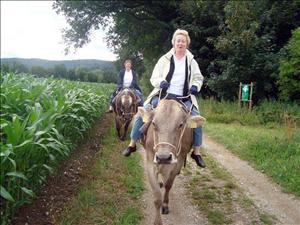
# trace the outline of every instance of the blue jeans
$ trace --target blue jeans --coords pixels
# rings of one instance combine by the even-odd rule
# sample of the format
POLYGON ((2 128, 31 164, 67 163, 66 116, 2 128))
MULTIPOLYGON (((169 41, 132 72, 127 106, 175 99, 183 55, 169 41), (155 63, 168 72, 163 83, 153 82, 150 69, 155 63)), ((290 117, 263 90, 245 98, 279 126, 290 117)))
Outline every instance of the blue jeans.
MULTIPOLYGON (((142 127, 143 123, 142 119, 140 116, 136 116, 134 120, 134 123, 132 128, 130 137, 134 140, 138 140, 139 139, 141 135, 139 129, 142 127)), ((193 128, 193 146, 198 147, 202 145, 202 126, 195 128, 193 128)), ((154 109, 157 105, 159 100, 158 96, 154 96, 148 104, 144 105, 144 108, 148 109, 153 107, 154 109)), ((199 113, 195 106, 193 106, 192 110, 191 115, 199 115, 199 113)), ((188 109, 189 108, 190 108, 192 104, 191 100, 189 100, 185 102, 184 103, 188 109)))

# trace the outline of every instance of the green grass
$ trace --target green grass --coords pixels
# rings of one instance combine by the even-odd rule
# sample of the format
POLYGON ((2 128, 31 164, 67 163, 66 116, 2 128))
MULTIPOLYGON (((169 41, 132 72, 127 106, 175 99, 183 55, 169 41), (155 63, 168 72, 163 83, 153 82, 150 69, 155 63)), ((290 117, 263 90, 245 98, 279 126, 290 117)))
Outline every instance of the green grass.
POLYGON ((243 159, 248 161, 256 168, 273 178, 275 182, 279 183, 286 191, 291 192, 300 197, 300 130, 284 127, 277 129, 269 129, 262 127, 254 127, 231 124, 207 123, 205 126, 205 132, 219 142, 224 144, 229 149, 243 159))
POLYGON ((139 224, 142 217, 141 204, 135 200, 140 198, 144 189, 143 182, 143 170, 139 164, 140 154, 132 154, 130 157, 126 158, 121 155, 121 151, 127 144, 119 142, 116 138, 114 127, 111 127, 102 141, 102 147, 94 162, 91 170, 87 172, 87 176, 85 184, 81 187, 79 192, 59 217, 56 224, 65 225, 86 224, 134 225, 139 224), (115 150, 120 148, 120 152, 115 150))

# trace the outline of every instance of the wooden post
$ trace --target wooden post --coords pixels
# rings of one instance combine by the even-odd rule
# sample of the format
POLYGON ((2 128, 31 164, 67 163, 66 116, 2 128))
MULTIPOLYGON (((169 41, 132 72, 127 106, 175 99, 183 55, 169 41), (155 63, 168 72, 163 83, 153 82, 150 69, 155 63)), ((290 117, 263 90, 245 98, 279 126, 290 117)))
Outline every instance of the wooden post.
POLYGON ((238 99, 239 103, 239 107, 241 107, 241 90, 242 84, 240 81, 239 88, 239 94, 238 98, 239 100, 238 99))
POLYGON ((252 100, 253 86, 253 82, 251 82, 250 85, 250 92, 249 105, 249 109, 253 108, 252 107, 252 100))

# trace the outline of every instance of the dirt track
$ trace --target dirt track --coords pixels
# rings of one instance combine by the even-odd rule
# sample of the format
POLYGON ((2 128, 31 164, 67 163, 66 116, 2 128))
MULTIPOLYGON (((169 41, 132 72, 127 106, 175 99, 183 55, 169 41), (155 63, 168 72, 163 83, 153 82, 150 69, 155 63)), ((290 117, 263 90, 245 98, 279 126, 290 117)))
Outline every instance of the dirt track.
POLYGON ((300 200, 294 196, 290 194, 283 193, 280 187, 272 182, 270 180, 268 177, 252 168, 247 162, 242 160, 235 156, 230 152, 223 146, 216 143, 210 138, 207 136, 205 136, 204 141, 204 147, 209 155, 210 155, 228 171, 235 177, 240 187, 245 190, 246 195, 255 202, 258 207, 271 214, 276 215, 278 220, 278 224, 291 225, 296 225, 300 224, 300 200))
MULTIPOLYGON (((200 216, 197 209, 186 195, 185 185, 186 183, 186 179, 184 175, 179 175, 175 180, 174 185, 170 194, 170 215, 162 215, 163 225, 196 225, 203 224, 207 221, 205 220, 200 216)), ((149 225, 153 223, 154 213, 154 207, 152 195, 151 188, 147 180, 147 176, 145 171, 145 182, 146 190, 142 198, 144 207, 144 212, 145 216, 142 222, 143 225, 149 225)), ((140 152, 142 156, 143 162, 145 162, 145 150, 142 148, 140 152)))
MULTIPOLYGON (((204 138, 204 144, 205 152, 211 156, 235 178, 236 182, 246 196, 254 202, 258 209, 266 212, 277 219, 273 222, 276 224, 289 225, 296 225, 300 224, 300 200, 294 196, 290 194, 283 193, 278 185, 274 184, 266 176, 252 168, 248 163, 235 156, 225 148, 223 146, 216 143, 206 135, 204 138)), ((190 198, 188 197, 186 187, 188 177, 181 174, 176 179, 173 187, 170 193, 170 214, 162 216, 164 225, 186 225, 209 224, 207 220, 192 203, 190 198)), ((145 218, 142 223, 145 225, 152 224, 154 216, 154 209, 151 188, 146 180, 146 191, 143 197, 145 218)), ((231 224, 251 224, 251 214, 249 215, 238 215, 241 217, 247 217, 246 221, 241 219, 232 222, 231 224)), ((145 160, 144 154, 144 150, 140 150, 143 160, 145 160)), ((199 169, 192 165, 194 171, 199 169)), ((188 163, 195 164, 188 159, 188 163)), ((239 213, 244 214, 241 210, 239 213)), ((209 171, 209 168, 204 169, 209 171)))

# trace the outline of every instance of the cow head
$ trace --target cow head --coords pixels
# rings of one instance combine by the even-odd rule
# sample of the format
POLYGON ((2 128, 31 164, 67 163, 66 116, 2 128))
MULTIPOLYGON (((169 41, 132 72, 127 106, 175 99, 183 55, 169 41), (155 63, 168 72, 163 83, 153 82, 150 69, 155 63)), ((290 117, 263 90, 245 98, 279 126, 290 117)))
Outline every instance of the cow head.
POLYGON ((183 139, 184 135, 185 129, 191 128, 195 128, 200 126, 205 122, 205 118, 198 116, 193 116, 189 115, 181 104, 173 100, 161 100, 156 109, 154 110, 147 110, 141 107, 138 108, 138 112, 143 118, 143 122, 151 122, 152 130, 153 133, 147 134, 147 138, 153 138, 153 151, 155 152, 154 157, 154 163, 161 164, 177 163, 177 157, 180 151, 181 147, 181 143, 183 139))
POLYGON ((118 97, 116 101, 116 109, 117 113, 122 119, 127 120, 131 120, 133 116, 136 112, 136 99, 135 95, 131 89, 125 88, 126 89, 122 90, 118 97))

